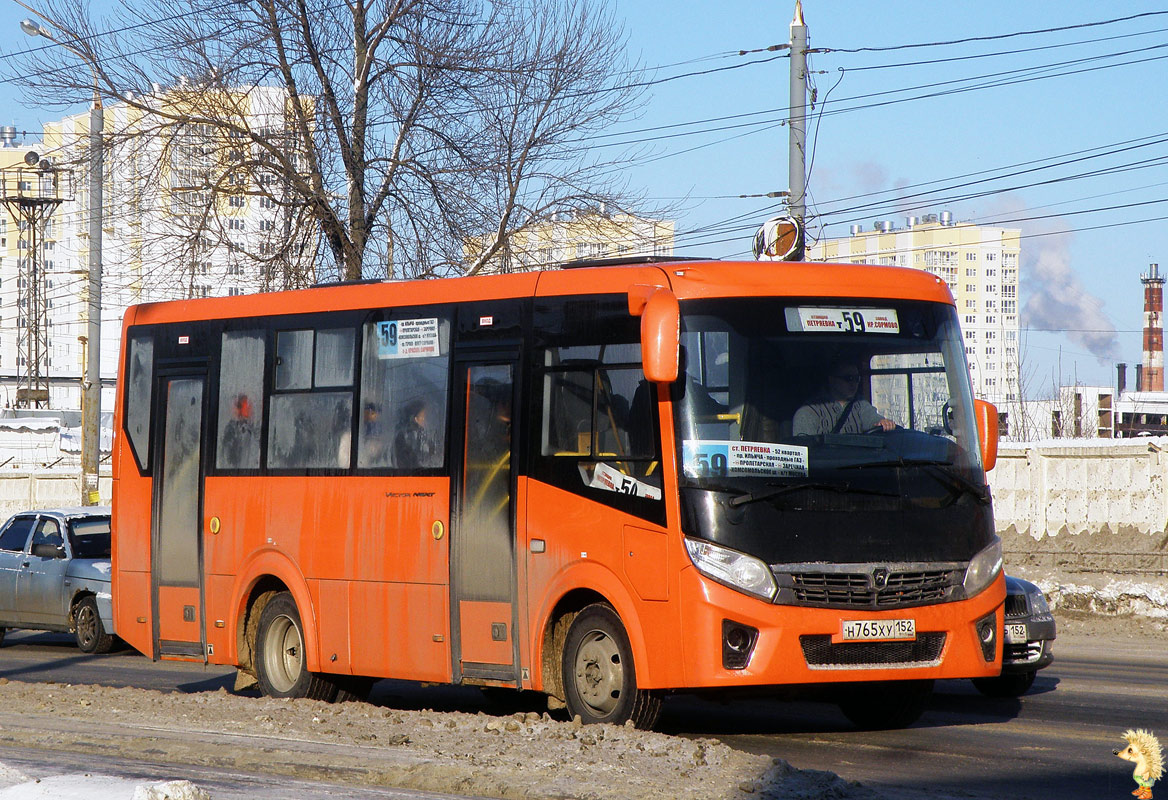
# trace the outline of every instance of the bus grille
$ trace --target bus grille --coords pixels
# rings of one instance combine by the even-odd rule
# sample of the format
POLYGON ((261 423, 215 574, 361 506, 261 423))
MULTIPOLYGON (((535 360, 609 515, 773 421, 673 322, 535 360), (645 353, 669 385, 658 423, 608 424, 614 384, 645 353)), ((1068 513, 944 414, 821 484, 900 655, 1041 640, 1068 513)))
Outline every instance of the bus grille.
POLYGON ((1022 594, 1007 594, 1004 608, 1005 617, 1010 618, 1023 617, 1028 614, 1028 605, 1026 595, 1022 594))
POLYGON ((964 570, 956 569, 887 572, 887 583, 881 588, 876 588, 872 571, 858 572, 796 571, 775 574, 781 588, 777 603, 811 606, 881 609, 898 608, 942 602, 950 599, 962 580, 964 570))
POLYGON ((914 642, 854 642, 832 643, 830 635, 800 635, 800 642, 808 668, 815 670, 836 670, 878 668, 906 668, 936 666, 940 664, 940 658, 946 639, 945 632, 928 632, 919 634, 914 642))

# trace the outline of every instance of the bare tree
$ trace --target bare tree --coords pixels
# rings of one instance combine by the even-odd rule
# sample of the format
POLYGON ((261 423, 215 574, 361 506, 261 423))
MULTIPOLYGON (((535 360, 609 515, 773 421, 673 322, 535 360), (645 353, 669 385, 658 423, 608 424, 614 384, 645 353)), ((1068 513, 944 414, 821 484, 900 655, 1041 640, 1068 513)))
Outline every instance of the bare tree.
MULTIPOLYGON (((315 262, 318 248, 333 257, 330 272, 345 279, 477 273, 506 253, 511 237, 562 212, 592 209, 635 210, 622 177, 628 153, 605 159, 588 148, 588 139, 634 113, 640 92, 630 80, 624 35, 604 3, 585 0, 245 0, 122 0, 121 12, 98 20, 86 0, 47 0, 38 6, 57 39, 95 65, 99 92, 121 113, 122 128, 107 121, 108 136, 138 141, 139 154, 149 151, 152 173, 135 166, 139 202, 152 200, 140 186, 154 180, 181 225, 167 224, 166 236, 182 238, 182 248, 165 247, 168 268, 193 278, 205 249, 231 240, 232 205, 260 203, 274 211, 271 229, 233 249, 265 286, 295 285, 304 281, 302 262, 315 262)), ((62 107, 88 99, 94 82, 69 49, 48 45, 7 61, 10 79, 21 81, 31 102, 62 107)))

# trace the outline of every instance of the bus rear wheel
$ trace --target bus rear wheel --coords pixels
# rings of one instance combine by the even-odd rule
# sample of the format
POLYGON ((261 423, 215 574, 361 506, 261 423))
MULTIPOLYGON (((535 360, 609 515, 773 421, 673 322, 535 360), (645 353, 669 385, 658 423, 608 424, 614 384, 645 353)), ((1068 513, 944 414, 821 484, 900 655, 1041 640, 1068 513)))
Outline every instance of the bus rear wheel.
POLYGON ((607 604, 594 604, 583 609, 572 622, 566 637, 562 657, 562 678, 567 708, 571 716, 579 716, 584 723, 608 723, 621 724, 631 719, 637 728, 648 729, 657 721, 661 707, 660 695, 637 688, 635 668, 628 637, 616 612, 607 604))
POLYGON ((327 701, 333 700, 337 692, 336 685, 323 677, 307 670, 306 664, 303 628, 295 602, 289 592, 279 592, 264 607, 259 620, 256 645, 257 655, 256 663, 258 683, 263 694, 270 697, 289 698, 304 698, 327 701))

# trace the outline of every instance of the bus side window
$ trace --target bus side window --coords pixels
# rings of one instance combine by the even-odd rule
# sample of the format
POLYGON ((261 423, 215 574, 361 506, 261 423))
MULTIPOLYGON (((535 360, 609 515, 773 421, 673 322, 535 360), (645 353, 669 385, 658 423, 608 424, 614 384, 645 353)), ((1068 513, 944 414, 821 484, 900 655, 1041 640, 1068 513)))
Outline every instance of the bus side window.
POLYGON ((280 469, 348 469, 351 463, 354 404, 352 386, 354 342, 355 331, 351 328, 281 331, 277 335, 274 392, 270 398, 268 444, 268 467, 280 469), (344 391, 319 391, 340 388, 344 391))
POLYGON ((393 318, 366 323, 363 330, 361 385, 361 417, 358 427, 357 467, 371 469, 395 469, 411 472, 443 467, 444 462, 449 366, 449 316, 427 309, 412 311, 397 311, 393 318))
POLYGON ((153 339, 151 334, 131 334, 129 344, 128 371, 126 393, 126 418, 124 424, 129 441, 137 457, 138 462, 144 469, 148 469, 150 451, 149 443, 153 364, 153 339))
POLYGON ((653 412, 653 385, 647 382, 634 353, 624 345, 549 348, 544 353, 544 368, 540 383, 542 390, 541 448, 534 475, 559 487, 650 517, 656 517, 657 511, 646 512, 643 502, 661 500, 661 478, 653 412))
POLYGON ((265 353, 265 337, 261 331, 224 332, 222 339, 220 364, 216 466, 221 469, 260 469, 260 434, 263 424, 263 372, 265 353))

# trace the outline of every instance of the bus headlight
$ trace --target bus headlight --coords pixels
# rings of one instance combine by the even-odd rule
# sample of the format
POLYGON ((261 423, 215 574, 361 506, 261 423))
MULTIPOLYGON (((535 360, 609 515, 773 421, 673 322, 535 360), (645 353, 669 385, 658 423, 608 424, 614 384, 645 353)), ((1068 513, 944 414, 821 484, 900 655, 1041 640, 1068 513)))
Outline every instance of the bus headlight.
POLYGON ((699 571, 710 578, 746 593, 770 601, 774 598, 777 588, 773 575, 768 565, 756 558, 706 541, 687 537, 685 541, 689 556, 699 571))
POLYGON ((1003 560, 1001 542, 1000 538, 995 536, 991 544, 974 556, 967 569, 963 583, 964 592, 966 597, 972 597, 979 593, 991 584, 1002 570, 1003 560))

